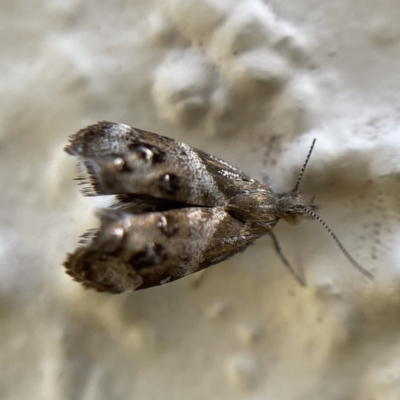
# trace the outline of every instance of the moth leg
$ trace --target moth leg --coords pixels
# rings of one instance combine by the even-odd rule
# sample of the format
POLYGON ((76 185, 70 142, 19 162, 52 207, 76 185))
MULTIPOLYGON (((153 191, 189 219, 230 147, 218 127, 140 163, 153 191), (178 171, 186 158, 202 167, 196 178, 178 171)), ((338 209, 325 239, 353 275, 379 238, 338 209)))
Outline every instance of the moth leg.
POLYGON ((206 269, 197 272, 192 280, 192 286, 195 288, 197 288, 202 285, 206 276, 209 271, 206 269))
POLYGON ((270 175, 263 175, 262 178, 262 183, 267 186, 271 186, 271 180, 269 176, 270 175))
POLYGON ((281 259, 283 263, 288 270, 303 287, 307 286, 307 284, 304 276, 302 273, 301 275, 293 268, 284 255, 282 251, 278 241, 276 237, 272 231, 270 231, 269 234, 272 239, 275 250, 278 255, 281 259))

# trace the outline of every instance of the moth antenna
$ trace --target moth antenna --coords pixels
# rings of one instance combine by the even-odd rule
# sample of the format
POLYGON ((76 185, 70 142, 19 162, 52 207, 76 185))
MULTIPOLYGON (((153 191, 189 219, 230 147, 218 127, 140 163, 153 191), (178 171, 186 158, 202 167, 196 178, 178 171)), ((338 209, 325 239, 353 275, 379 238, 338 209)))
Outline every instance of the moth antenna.
POLYGON ((355 268, 364 275, 371 280, 374 280, 374 275, 359 264, 350 254, 343 245, 335 234, 327 224, 323 221, 321 217, 314 212, 306 208, 303 208, 304 212, 305 212, 311 216, 321 224, 328 232, 342 252, 349 261, 353 266, 355 268))
POLYGON ((300 172, 295 186, 292 192, 297 192, 305 170, 312 153, 314 146, 316 142, 316 139, 314 138, 310 149, 303 166, 300 172))

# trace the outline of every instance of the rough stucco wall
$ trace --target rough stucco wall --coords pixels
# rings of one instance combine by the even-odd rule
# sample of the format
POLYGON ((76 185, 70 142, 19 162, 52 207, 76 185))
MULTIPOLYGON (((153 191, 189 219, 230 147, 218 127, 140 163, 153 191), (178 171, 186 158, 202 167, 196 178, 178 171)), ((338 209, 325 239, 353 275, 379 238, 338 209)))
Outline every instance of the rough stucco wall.
POLYGON ((5 399, 105 399, 327 399, 388 400, 400 398, 400 321, 399 270, 400 116, 399 109, 400 31, 398 2, 389 0, 317 2, 313 1, 210 0, 124 1, 100 2, 74 0, 23 1, 17 0, 0 2, 1 125, 0 129, 1 213, 0 236, 0 398, 5 399), (73 179, 76 174, 74 161, 62 152, 68 135, 94 121, 104 119, 128 124, 174 137, 221 157, 258 178, 268 175, 275 190, 291 189, 313 137, 318 141, 302 187, 307 197, 316 194, 321 213, 355 258, 377 276, 372 284, 354 270, 319 224, 305 222, 296 228, 281 224, 275 229, 286 254, 296 266, 305 270, 309 287, 301 288, 280 264, 266 237, 245 253, 209 270, 201 280, 196 275, 159 288, 116 296, 85 291, 64 274, 61 265, 67 251, 73 251, 79 235, 96 224, 92 211, 107 200, 82 198, 73 179))

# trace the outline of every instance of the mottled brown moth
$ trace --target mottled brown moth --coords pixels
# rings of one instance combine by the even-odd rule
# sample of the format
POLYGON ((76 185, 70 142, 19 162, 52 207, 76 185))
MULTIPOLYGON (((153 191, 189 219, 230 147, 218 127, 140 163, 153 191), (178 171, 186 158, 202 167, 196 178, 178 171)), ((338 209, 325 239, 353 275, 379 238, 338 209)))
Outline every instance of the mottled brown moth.
POLYGON ((273 243, 284 264, 298 280, 302 280, 284 257, 272 230, 281 218, 294 225, 309 217, 319 221, 328 232, 353 266, 370 279, 374 276, 354 260, 331 230, 316 212, 317 208, 312 201, 307 205, 300 194, 299 185, 315 144, 314 140, 293 190, 282 193, 274 193, 271 187, 248 176, 240 170, 218 158, 170 138, 122 124, 103 121, 85 128, 70 137, 70 141, 64 150, 69 154, 78 157, 78 165, 81 175, 78 179, 84 187, 82 192, 87 196, 104 195, 117 195, 117 204, 99 212, 100 228, 89 231, 82 236, 81 245, 72 254, 68 254, 65 264, 67 273, 87 288, 113 293, 143 289, 173 281, 218 263, 244 250, 257 239, 268 233, 272 238, 273 243))

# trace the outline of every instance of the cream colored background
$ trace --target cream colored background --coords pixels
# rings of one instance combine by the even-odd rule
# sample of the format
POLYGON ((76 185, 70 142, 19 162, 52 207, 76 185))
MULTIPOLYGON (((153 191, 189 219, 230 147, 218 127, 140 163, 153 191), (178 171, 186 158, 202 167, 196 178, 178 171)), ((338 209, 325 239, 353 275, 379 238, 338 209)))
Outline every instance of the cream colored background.
POLYGON ((268 4, 259 0, 72 1, 58 0, 39 1, 3 0, 0 4, 0 170, 1 175, 0 272, 0 398, 9 400, 230 399, 296 400, 321 399, 391 400, 400 398, 400 298, 399 293, 400 154, 400 5, 396 0, 274 1, 268 4), (280 224, 275 231, 289 259, 306 273, 309 287, 301 288, 283 268, 265 237, 243 254, 208 271, 200 282, 196 275, 159 288, 116 296, 86 291, 64 274, 61 265, 66 253, 73 250, 80 234, 97 223, 92 212, 108 200, 82 198, 72 177, 76 176, 74 161, 61 151, 69 135, 82 127, 101 119, 121 122, 174 137, 217 155, 259 178, 268 175, 275 190, 290 190, 314 136, 318 141, 302 188, 307 198, 315 194, 323 216, 351 253, 377 277, 372 284, 354 270, 319 224, 306 222, 295 228, 280 224))

